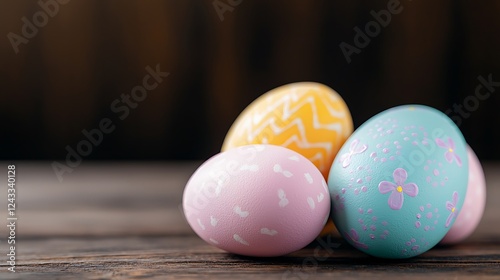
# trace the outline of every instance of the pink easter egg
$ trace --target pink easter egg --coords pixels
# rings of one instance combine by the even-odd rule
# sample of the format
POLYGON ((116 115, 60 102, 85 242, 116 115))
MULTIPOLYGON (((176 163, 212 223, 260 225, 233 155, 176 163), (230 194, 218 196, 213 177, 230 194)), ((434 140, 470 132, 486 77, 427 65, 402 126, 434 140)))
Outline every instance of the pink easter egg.
POLYGON ((249 256, 267 257, 284 255, 303 248, 317 237, 328 219, 330 208, 329 190, 323 176, 313 163, 300 154, 287 148, 271 145, 247 145, 225 151, 214 156, 202 164, 190 178, 184 190, 183 199, 184 214, 189 224, 196 234, 208 243, 228 252, 249 256))
POLYGON ((486 200, 486 187, 484 174, 479 160, 470 146, 467 146, 467 150, 469 162, 469 174, 467 191, 462 209, 455 222, 451 228, 440 243, 443 244, 455 244, 461 242, 472 234, 478 225, 482 217, 484 211, 486 200))

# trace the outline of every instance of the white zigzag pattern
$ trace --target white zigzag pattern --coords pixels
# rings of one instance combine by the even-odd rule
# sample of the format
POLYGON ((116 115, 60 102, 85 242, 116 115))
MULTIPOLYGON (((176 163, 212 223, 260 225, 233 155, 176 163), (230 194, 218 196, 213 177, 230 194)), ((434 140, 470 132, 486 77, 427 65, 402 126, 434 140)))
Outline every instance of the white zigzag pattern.
MULTIPOLYGON (((310 143, 307 139, 304 123, 301 118, 297 118, 284 127, 278 127, 275 123, 274 118, 269 118, 258 127, 254 128, 253 125, 257 124, 267 115, 271 113, 283 104, 283 114, 282 119, 287 120, 295 113, 305 106, 310 105, 313 112, 313 127, 316 129, 323 129, 335 131, 341 134, 341 125, 337 123, 333 124, 321 124, 318 118, 318 111, 316 106, 314 97, 307 98, 293 106, 291 103, 298 100, 302 96, 307 93, 307 90, 302 90, 294 89, 291 95, 286 95, 281 99, 271 103, 261 114, 257 112, 242 125, 242 132, 246 131, 247 137, 247 141, 252 142, 268 125, 276 135, 280 134, 294 126, 297 126, 300 136, 294 135, 288 139, 282 145, 286 147, 293 143, 302 148, 323 148, 328 154, 331 150, 332 143, 326 142, 310 143)), ((330 115, 336 117, 342 117, 346 115, 343 112, 337 111, 326 103, 323 103, 326 107, 330 115)), ((324 164, 323 154, 317 153, 311 160, 318 160, 322 168, 324 164)))

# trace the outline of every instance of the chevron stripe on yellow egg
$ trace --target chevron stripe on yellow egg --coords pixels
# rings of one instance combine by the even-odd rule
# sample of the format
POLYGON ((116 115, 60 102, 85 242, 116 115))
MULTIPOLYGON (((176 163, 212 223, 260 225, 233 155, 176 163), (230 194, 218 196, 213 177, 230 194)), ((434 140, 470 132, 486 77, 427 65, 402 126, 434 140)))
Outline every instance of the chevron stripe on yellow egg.
POLYGON ((301 154, 310 160, 321 172, 326 180, 333 161, 338 151, 353 131, 353 124, 350 112, 342 97, 333 89, 323 84, 312 82, 298 82, 284 85, 276 88, 262 95, 254 101, 240 114, 231 127, 227 134, 223 144, 222 151, 247 144, 271 144, 286 147, 301 154))

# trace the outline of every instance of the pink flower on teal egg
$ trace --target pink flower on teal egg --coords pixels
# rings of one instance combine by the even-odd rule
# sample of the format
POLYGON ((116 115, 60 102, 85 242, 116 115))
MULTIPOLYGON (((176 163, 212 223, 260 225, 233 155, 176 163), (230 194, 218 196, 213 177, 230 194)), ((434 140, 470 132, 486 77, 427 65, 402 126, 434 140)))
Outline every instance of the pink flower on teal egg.
POLYGON ((344 232, 346 237, 352 242, 353 246, 354 246, 361 249, 368 249, 368 245, 365 244, 359 241, 359 236, 356 230, 351 228, 350 233, 344 232))
POLYGON ((446 221, 446 222, 445 226, 448 227, 451 223, 454 217, 455 218, 457 215, 457 208, 456 208, 458 201, 458 193, 455 191, 452 196, 452 202, 448 201, 446 203, 446 207, 449 212, 450 210, 450 213, 446 221))
POLYGON ((394 210, 398 210, 402 208, 404 201, 404 194, 413 197, 417 196, 419 191, 418 186, 414 183, 405 183, 407 179, 407 171, 402 168, 397 168, 393 173, 394 183, 387 181, 383 181, 379 183, 379 189, 380 193, 385 194, 391 192, 388 201, 390 208, 394 210))
POLYGON ((356 139, 352 141, 349 148, 349 152, 342 155, 340 159, 340 160, 342 163, 343 168, 345 168, 349 166, 350 165, 352 156, 354 155, 363 153, 368 147, 365 145, 358 146, 360 140, 356 139))
POLYGON ((450 163, 451 163, 455 160, 457 163, 460 168, 462 164, 462 163, 461 159, 455 151, 455 145, 454 141, 450 138, 448 138, 448 143, 446 143, 442 140, 440 138, 436 138, 436 142, 439 147, 446 149, 445 155, 445 159, 450 163))

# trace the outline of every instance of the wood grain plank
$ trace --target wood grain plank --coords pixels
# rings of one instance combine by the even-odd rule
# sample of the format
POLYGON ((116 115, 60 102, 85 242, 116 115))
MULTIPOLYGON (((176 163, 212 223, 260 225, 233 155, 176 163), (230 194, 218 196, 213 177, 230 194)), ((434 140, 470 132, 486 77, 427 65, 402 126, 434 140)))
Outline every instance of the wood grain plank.
MULTIPOLYGON (((259 277, 265 279, 325 279, 333 277, 349 278, 369 277, 375 279, 390 278, 417 279, 421 277, 440 277, 445 276, 449 279, 493 279, 499 275, 500 267, 500 242, 492 240, 481 242, 467 242, 456 246, 446 247, 437 247, 415 258, 402 260, 386 260, 370 257, 356 250, 340 239, 316 241, 306 248, 283 257, 271 258, 258 258, 244 257, 226 253, 207 244, 195 236, 171 237, 61 238, 43 238, 23 240, 19 252, 18 272, 23 274, 23 279, 35 279, 39 277, 56 279, 68 276, 81 277, 87 279, 136 279, 140 278, 157 279, 191 279, 202 275, 208 278, 227 279, 259 277)), ((2 279, 10 279, 8 273, 2 273, 2 279)), ((5 272, 7 264, 0 264, 0 269, 5 272)))
MULTIPOLYGON (((58 181, 49 162, 18 163, 18 214, 24 236, 110 235, 171 234, 191 233, 181 211, 182 190, 199 163, 152 163, 84 162, 71 173, 66 173, 62 182, 58 181)), ((0 210, 0 215, 5 215, 3 206, 0 210)))

